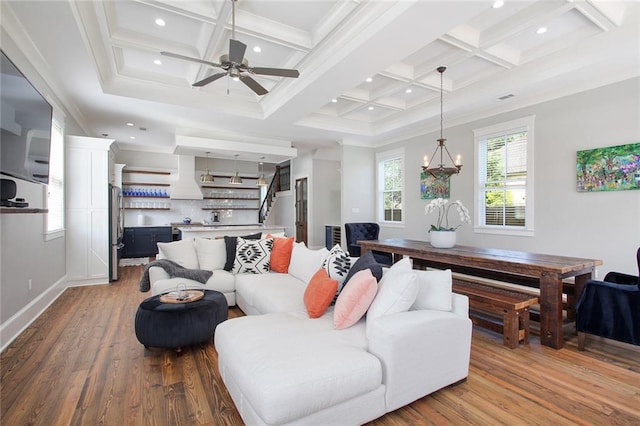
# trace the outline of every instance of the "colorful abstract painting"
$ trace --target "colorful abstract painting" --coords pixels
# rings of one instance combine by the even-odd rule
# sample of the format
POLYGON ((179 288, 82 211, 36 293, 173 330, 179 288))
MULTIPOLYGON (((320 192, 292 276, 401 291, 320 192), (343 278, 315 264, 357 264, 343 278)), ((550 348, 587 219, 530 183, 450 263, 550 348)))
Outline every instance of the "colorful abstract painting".
POLYGON ((640 143, 629 144, 579 151, 577 153, 577 189, 580 192, 629 190, 640 189, 640 143))
POLYGON ((450 177, 438 179, 424 172, 421 172, 420 177, 420 185, 421 199, 450 198, 450 177))

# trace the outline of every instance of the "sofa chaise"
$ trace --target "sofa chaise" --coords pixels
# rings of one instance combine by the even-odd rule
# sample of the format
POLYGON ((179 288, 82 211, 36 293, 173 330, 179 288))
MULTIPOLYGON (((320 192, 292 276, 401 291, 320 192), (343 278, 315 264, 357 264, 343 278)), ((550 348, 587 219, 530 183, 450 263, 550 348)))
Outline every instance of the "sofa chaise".
MULTIPOLYGON (((159 250, 167 257, 184 263, 186 256, 191 259, 190 267, 212 267, 212 247, 217 244, 218 254, 213 275, 205 284, 169 277, 163 269, 150 267, 151 287, 155 294, 175 289, 176 285, 222 291, 230 305, 237 304, 247 316, 228 320, 218 325, 214 338, 221 376, 244 422, 250 425, 336 424, 353 425, 365 423, 449 385, 465 380, 468 375, 472 324, 468 316, 468 298, 451 292, 451 271, 415 271, 409 258, 383 270, 369 253, 357 259, 351 258, 337 246, 330 250, 311 250, 302 245, 293 245, 287 272, 240 273, 220 268, 224 260, 220 243, 194 241, 159 250), (316 279, 323 268, 324 283, 336 281, 331 289, 337 294, 321 314, 311 314, 310 289, 320 288, 316 279), (188 255, 170 251, 174 248, 194 252, 188 255)), ((238 250, 247 240, 237 239, 238 250)))

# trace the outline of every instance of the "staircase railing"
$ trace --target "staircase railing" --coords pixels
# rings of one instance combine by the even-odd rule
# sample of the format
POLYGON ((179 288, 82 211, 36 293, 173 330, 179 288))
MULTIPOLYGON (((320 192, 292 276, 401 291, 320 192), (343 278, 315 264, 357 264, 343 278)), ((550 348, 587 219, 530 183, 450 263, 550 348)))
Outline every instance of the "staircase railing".
POLYGON ((276 167, 276 170, 266 192, 265 197, 261 204, 259 211, 259 223, 264 223, 267 217, 273 201, 277 193, 280 189, 280 167, 276 167))

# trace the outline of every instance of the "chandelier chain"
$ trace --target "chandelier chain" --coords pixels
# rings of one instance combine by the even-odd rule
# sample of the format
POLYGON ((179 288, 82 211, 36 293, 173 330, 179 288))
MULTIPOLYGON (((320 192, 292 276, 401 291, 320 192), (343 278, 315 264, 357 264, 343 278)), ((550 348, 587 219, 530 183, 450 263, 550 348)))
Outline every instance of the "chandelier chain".
POLYGON ((441 81, 440 88, 440 134, 440 139, 443 139, 443 72, 440 72, 440 77, 441 81))

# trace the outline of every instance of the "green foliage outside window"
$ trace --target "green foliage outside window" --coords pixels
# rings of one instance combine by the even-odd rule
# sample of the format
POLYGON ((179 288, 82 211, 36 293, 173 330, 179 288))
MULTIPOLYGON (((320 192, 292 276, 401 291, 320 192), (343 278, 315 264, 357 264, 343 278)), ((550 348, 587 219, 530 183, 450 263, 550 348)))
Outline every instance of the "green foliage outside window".
POLYGON ((384 221, 402 221, 402 160, 398 158, 383 161, 383 186, 382 195, 383 199, 384 221))

